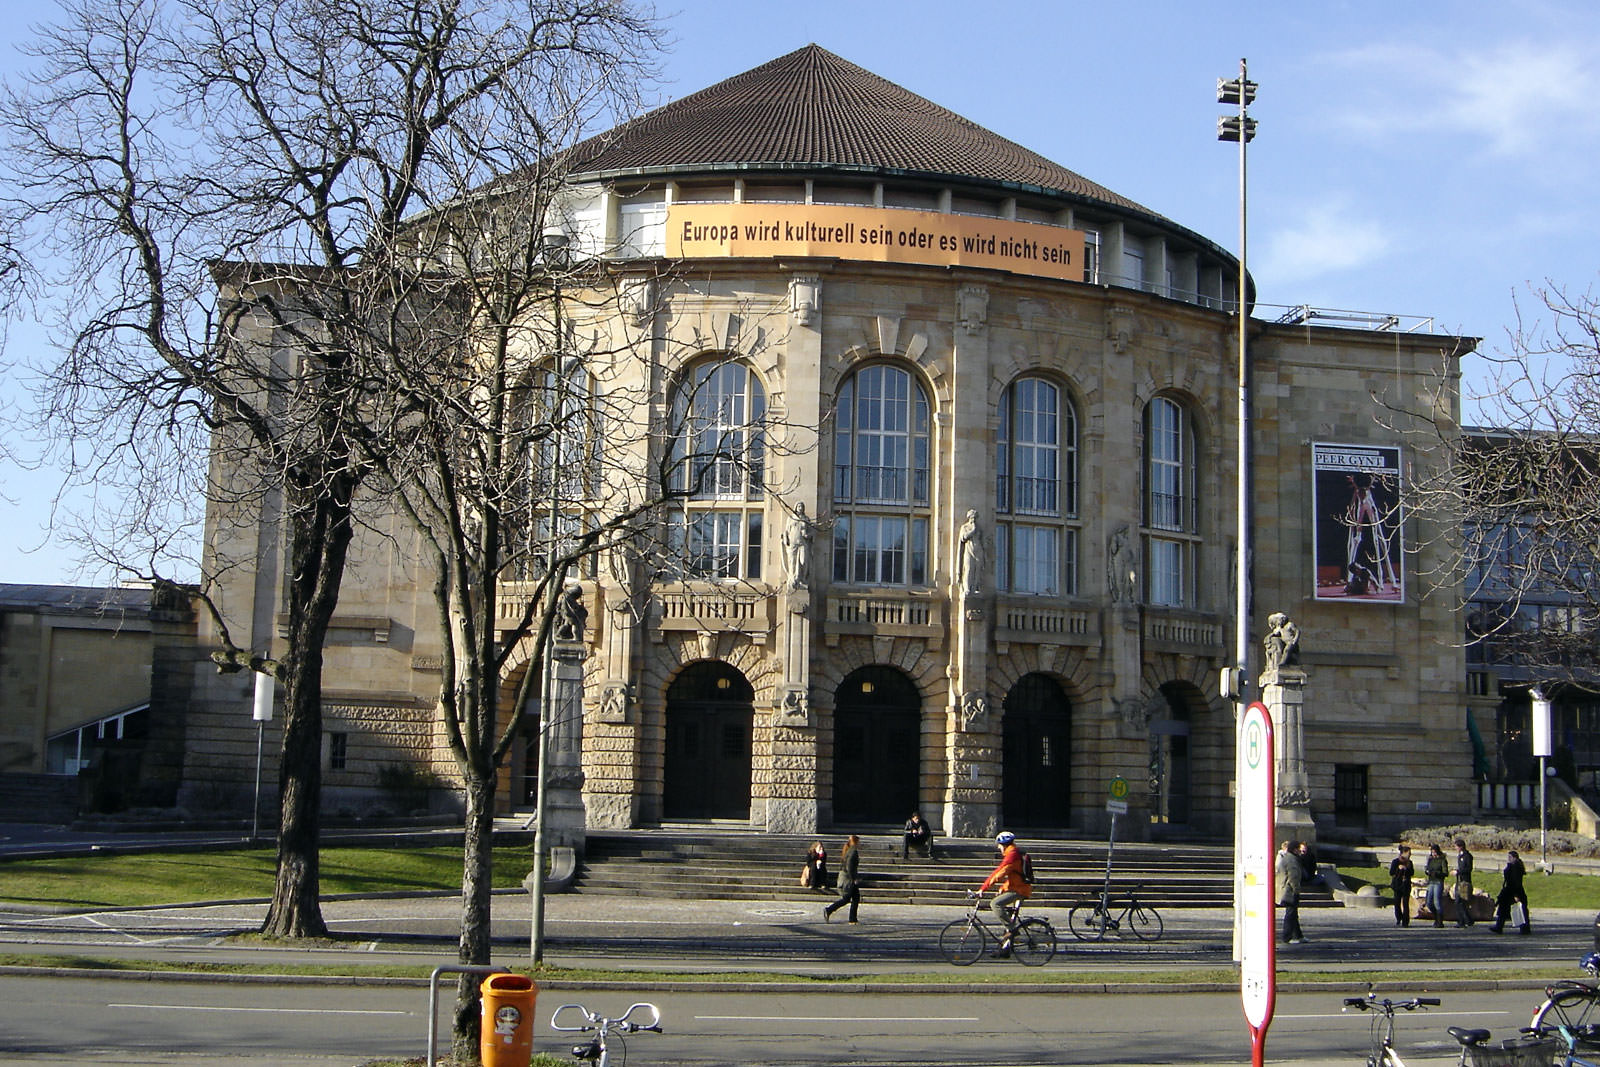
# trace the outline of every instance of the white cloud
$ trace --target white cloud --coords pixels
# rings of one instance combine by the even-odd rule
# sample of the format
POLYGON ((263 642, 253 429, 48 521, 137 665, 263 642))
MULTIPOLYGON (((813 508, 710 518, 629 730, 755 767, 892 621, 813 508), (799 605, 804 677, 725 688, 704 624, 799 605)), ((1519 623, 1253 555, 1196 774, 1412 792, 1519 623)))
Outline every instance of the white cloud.
POLYGON ((1330 58, 1352 72, 1351 91, 1337 98, 1354 106, 1339 107, 1332 120, 1376 139, 1444 134, 1466 135, 1479 148, 1501 156, 1558 151, 1593 137, 1600 128, 1600 112, 1592 106, 1600 93, 1600 60, 1576 42, 1519 40, 1480 47, 1466 44, 1449 53, 1425 45, 1385 44, 1345 52, 1330 58))
POLYGON ((1265 249, 1260 267, 1252 265, 1251 272, 1263 286, 1270 284, 1273 289, 1368 267, 1388 250, 1390 242, 1384 228, 1344 201, 1340 199, 1308 207, 1286 227, 1273 227, 1264 239, 1265 249))

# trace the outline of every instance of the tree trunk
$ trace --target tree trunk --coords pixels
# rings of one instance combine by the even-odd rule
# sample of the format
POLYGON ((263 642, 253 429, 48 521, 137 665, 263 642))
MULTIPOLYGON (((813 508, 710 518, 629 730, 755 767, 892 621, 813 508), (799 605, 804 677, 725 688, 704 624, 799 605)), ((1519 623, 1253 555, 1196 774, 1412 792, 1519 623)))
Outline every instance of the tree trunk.
POLYGON ((291 567, 288 654, 283 674, 286 690, 283 743, 279 774, 280 804, 277 871, 273 897, 260 932, 275 937, 326 937, 327 929, 320 911, 320 802, 322 734, 321 693, 324 641, 336 607, 352 530, 350 519, 353 479, 335 476, 322 483, 313 472, 298 472, 300 506, 290 508, 291 567))
MULTIPOLYGON (((493 809, 496 783, 492 768, 490 772, 470 779, 465 790, 467 806, 464 831, 463 907, 458 959, 462 965, 488 965, 491 957, 490 923, 491 917, 493 809)), ((464 974, 459 980, 454 1022, 452 1056, 457 1063, 475 1062, 478 1058, 480 1021, 479 986, 482 979, 464 974)))

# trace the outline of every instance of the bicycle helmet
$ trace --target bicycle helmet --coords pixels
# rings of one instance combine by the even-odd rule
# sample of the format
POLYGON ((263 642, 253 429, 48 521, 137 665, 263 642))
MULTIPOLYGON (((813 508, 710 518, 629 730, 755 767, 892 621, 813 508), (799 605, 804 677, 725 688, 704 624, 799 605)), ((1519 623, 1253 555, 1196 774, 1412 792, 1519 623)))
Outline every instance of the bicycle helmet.
POLYGON ((1593 976, 1600 976, 1600 952, 1586 954, 1580 962, 1580 966, 1584 971, 1593 976))
POLYGON ((1004 848, 1014 843, 1016 839, 1014 834, 1009 831, 1002 831, 995 839, 998 847, 1004 848))

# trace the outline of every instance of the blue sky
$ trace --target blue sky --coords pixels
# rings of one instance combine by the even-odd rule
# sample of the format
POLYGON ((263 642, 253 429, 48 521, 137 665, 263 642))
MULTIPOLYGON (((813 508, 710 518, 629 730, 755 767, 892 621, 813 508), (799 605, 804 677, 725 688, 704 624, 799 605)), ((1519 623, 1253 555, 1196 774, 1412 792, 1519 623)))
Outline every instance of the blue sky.
MULTIPOLYGON (((1579 293, 1596 286, 1600 223, 1600 6, 1587 2, 1339 2, 1212 5, 1181 2, 1102 4, 891 2, 697 0, 668 17, 674 39, 657 99, 663 103, 813 42, 1136 201, 1231 250, 1238 249, 1237 149, 1215 140, 1215 81, 1236 74, 1241 56, 1261 90, 1251 112, 1261 126, 1250 151, 1249 262, 1261 302, 1433 318, 1441 329, 1484 338, 1484 350, 1505 351, 1515 320, 1514 296, 1530 308, 1529 287, 1548 283, 1579 293)), ((107 574, 80 571, 70 550, 45 534, 56 479, 0 461, 0 582, 106 580, 107 574)), ((12 3, 0 32, 0 66, 15 69, 14 45, 53 5, 12 3)), ((26 329, 12 333, 13 345, 34 343, 26 329)))

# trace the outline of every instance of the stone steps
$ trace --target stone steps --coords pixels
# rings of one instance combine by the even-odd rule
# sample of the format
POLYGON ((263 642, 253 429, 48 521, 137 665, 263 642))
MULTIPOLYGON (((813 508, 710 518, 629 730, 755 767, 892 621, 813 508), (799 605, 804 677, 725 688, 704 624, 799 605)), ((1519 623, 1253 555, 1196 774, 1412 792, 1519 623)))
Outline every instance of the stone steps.
MULTIPOLYGON (((575 886, 579 892, 650 897, 817 901, 829 895, 799 886, 798 877, 810 837, 765 834, 710 828, 590 833, 575 886)), ((863 834, 861 867, 867 892, 882 900, 931 905, 960 905, 967 891, 981 883, 997 860, 990 841, 935 839, 936 861, 915 854, 901 861, 898 833, 863 834)), ((1141 897, 1162 908, 1229 907, 1232 901, 1232 845, 1118 843, 1113 854, 1112 892, 1143 886, 1141 897)), ((1106 872, 1106 843, 1079 839, 1022 839, 1038 873, 1035 902, 1059 908, 1099 894, 1106 872)), ((837 835, 825 835, 831 869, 836 872, 840 842, 837 835)))

